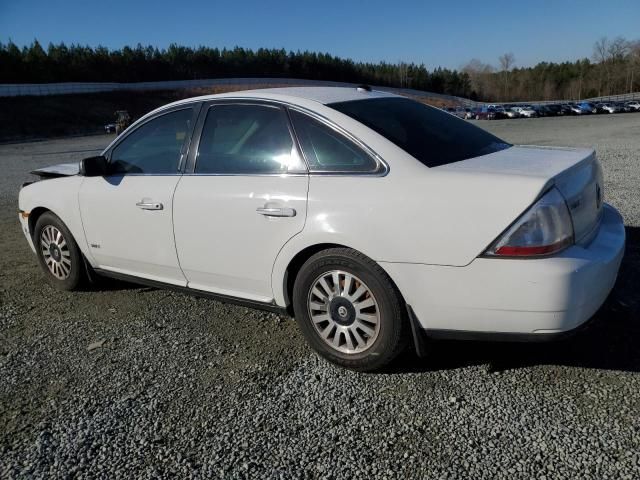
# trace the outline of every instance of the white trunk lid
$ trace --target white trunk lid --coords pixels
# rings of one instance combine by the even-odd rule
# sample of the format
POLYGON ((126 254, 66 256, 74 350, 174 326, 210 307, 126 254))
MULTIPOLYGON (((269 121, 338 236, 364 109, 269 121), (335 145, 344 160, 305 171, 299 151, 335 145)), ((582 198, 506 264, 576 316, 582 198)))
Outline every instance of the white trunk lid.
POLYGON ((595 231, 601 216, 604 195, 602 170, 593 149, 561 148, 553 147, 515 146, 510 148, 491 154, 443 166, 437 169, 456 170, 470 172, 493 173, 499 175, 512 175, 522 177, 534 177, 546 181, 545 190, 554 184, 566 199, 572 218, 576 243, 589 238, 591 232, 595 231))

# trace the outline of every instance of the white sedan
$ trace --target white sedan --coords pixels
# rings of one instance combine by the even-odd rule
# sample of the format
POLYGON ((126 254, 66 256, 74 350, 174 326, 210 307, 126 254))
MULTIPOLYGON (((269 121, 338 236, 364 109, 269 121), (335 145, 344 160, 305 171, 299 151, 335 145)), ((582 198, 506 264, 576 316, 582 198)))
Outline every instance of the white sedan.
POLYGON ((537 117, 537 113, 532 107, 528 106, 517 106, 512 108, 513 111, 517 112, 520 116, 528 118, 532 118, 537 117))
POLYGON ((376 370, 391 361, 411 341, 422 355, 431 337, 545 340, 578 328, 596 312, 614 285, 624 248, 625 236, 621 215, 603 201, 602 170, 592 149, 513 146, 471 124, 439 110, 408 99, 368 88, 274 88, 182 100, 155 110, 132 125, 99 155, 80 162, 36 171, 43 179, 23 186, 18 197, 22 229, 51 285, 70 291, 97 274, 174 289, 294 315, 311 346, 330 361, 358 370, 376 370))

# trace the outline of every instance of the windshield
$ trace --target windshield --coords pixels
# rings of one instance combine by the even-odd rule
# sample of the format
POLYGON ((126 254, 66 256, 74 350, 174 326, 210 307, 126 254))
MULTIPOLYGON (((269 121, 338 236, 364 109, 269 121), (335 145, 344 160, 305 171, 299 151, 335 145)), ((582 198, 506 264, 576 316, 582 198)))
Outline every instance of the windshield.
POLYGON ((331 108, 349 116, 377 132, 407 152, 428 167, 440 166, 499 151, 512 146, 499 138, 472 124, 434 108, 406 98, 389 97, 364 100, 359 100, 329 104, 331 108))

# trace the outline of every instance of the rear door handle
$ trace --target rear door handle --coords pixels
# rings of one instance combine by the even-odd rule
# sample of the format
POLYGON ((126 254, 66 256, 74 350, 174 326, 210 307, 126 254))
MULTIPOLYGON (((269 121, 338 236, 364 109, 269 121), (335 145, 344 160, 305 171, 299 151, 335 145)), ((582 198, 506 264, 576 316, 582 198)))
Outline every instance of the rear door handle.
POLYGON ((144 210, 162 210, 163 208, 163 204, 159 202, 140 201, 142 202, 136 202, 136 206, 144 210))
POLYGON ((261 207, 256 210, 259 214, 270 217, 294 217, 296 214, 296 210, 292 208, 268 207, 261 207))

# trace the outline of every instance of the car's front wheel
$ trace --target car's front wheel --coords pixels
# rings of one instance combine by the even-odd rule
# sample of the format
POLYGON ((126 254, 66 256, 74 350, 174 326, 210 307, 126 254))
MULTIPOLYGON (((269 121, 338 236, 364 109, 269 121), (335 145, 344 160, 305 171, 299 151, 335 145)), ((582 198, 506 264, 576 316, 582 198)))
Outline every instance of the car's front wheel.
POLYGON ((45 212, 38 219, 34 229, 33 240, 39 263, 48 281, 53 287, 63 290, 72 290, 78 287, 84 278, 85 273, 82 255, 72 235, 64 223, 54 214, 50 212, 45 212))
POLYGON ((296 278, 293 294, 293 303, 295 315, 302 331, 312 348, 331 362, 360 371, 371 371, 379 369, 392 361, 407 344, 408 336, 406 313, 399 293, 391 280, 378 264, 356 251, 344 248, 334 248, 317 253, 304 264, 296 278))

